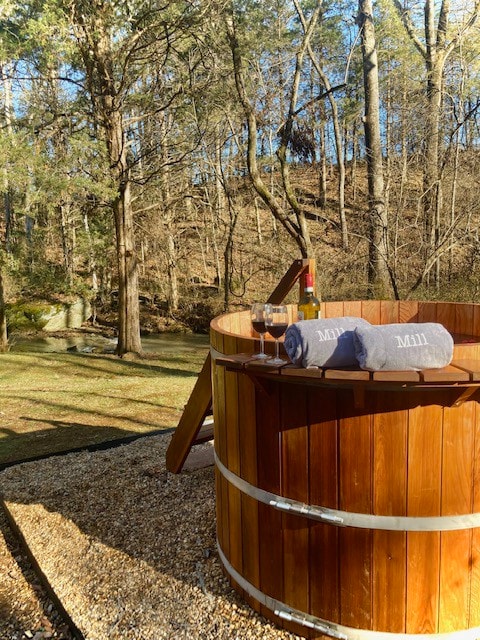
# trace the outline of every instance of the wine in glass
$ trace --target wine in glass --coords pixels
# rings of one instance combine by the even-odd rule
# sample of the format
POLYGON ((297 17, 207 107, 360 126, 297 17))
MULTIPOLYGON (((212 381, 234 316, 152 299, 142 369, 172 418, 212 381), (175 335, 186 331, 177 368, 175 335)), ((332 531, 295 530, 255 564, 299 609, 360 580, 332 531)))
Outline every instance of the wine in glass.
POLYGON ((279 339, 285 332, 288 326, 288 313, 286 305, 270 305, 270 306, 267 312, 265 324, 268 332, 275 340, 275 358, 267 360, 267 363, 272 364, 281 364, 286 361, 279 356, 279 339))
POLYGON ((264 337, 267 330, 265 324, 267 314, 268 310, 271 305, 257 303, 252 305, 251 310, 251 320, 254 331, 260 335, 260 353, 254 354, 252 357, 256 359, 265 359, 269 357, 264 351, 264 337))

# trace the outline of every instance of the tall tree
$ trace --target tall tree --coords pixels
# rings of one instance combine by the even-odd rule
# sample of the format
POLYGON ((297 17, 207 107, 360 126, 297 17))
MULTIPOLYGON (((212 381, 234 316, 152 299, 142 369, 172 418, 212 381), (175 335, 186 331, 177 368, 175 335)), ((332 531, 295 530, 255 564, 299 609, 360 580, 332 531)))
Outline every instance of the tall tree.
MULTIPOLYGON (((335 148, 338 177, 338 187, 337 191, 338 201, 338 212, 339 216, 343 249, 348 249, 348 231, 345 210, 345 168, 339 111, 334 93, 334 89, 315 52, 308 37, 306 41, 307 50, 313 66, 324 89, 324 94, 330 105, 335 144, 335 148)), ((296 11, 306 36, 308 25, 303 10, 300 4, 299 0, 293 0, 296 11)), ((320 1, 317 5, 318 9, 324 4, 320 1)), ((319 97, 315 95, 314 100, 318 101, 319 97)), ((336 90, 341 87, 335 87, 336 90)))
POLYGON ((123 66, 134 52, 141 30, 128 40, 118 39, 120 28, 120 15, 116 3, 98 1, 94 3, 74 0, 69 7, 71 19, 86 74, 86 83, 92 103, 92 113, 96 126, 104 133, 113 179, 117 187, 117 193, 112 203, 116 231, 119 298, 118 337, 117 353, 121 355, 128 352, 141 352, 139 309, 138 269, 134 235, 131 184, 131 169, 129 165, 127 135, 125 120, 125 100, 129 89, 128 67, 123 66))
POLYGON ((378 75, 378 61, 373 14, 372 0, 359 0, 358 22, 361 34, 365 95, 365 112, 364 121, 368 179, 369 221, 370 228, 369 239, 369 254, 368 277, 371 294, 375 297, 381 297, 385 295, 389 287, 388 266, 389 255, 388 246, 388 219, 385 204, 383 161, 380 127, 380 101, 378 75))
POLYGON ((439 172, 441 143, 441 119, 444 94, 443 87, 445 66, 448 58, 477 21, 480 10, 480 0, 475 0, 468 6, 467 2, 463 8, 464 20, 452 29, 450 0, 440 0, 438 9, 435 0, 425 0, 423 7, 424 16, 423 39, 421 37, 414 15, 405 2, 394 0, 395 7, 411 40, 424 61, 426 73, 426 108, 424 142, 424 153, 425 157, 423 179, 423 192, 422 196, 424 223, 424 238, 427 256, 431 256, 440 250, 441 181, 439 172))
MULTIPOLYGON (((8 348, 8 342, 7 327, 3 278, 4 248, 4 237, 0 238, 0 352, 5 352, 8 348)), ((4 168, 3 175, 3 185, 0 190, 3 194, 5 217, 5 224, 0 224, 0 229, 5 229, 5 241, 7 236, 12 214, 11 201, 11 196, 7 171, 4 168)), ((8 79, 4 73, 4 66, 0 61, 0 78, 2 82, 4 94, 4 116, 7 126, 7 130, 11 128, 10 115, 11 103, 10 99, 11 93, 8 79)))
POLYGON ((103 133, 110 160, 110 169, 118 191, 112 205, 115 220, 118 266, 119 288, 118 353, 141 352, 139 308, 138 261, 134 230, 134 214, 132 198, 132 172, 139 161, 131 152, 130 137, 135 135, 131 114, 136 100, 135 87, 140 78, 151 77, 156 101, 144 104, 144 108, 153 115, 167 109, 184 90, 180 74, 163 73, 162 68, 167 68, 172 56, 180 57, 185 48, 184 41, 193 35, 199 19, 206 10, 207 4, 198 7, 185 0, 178 0, 165 5, 145 3, 141 1, 124 3, 99 0, 93 3, 86 0, 72 0, 69 5, 70 16, 86 76, 86 83, 92 104, 92 114, 96 127, 103 133), (156 87, 160 83, 163 88, 160 93, 156 87), (169 83, 168 76, 174 77, 169 83))

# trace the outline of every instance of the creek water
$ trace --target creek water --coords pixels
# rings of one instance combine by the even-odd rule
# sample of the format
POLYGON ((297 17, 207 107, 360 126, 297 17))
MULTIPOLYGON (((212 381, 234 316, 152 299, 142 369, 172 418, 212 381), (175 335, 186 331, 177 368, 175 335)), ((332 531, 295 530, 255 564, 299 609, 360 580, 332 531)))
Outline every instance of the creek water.
MULTIPOLYGON (((11 339, 10 350, 14 352, 64 352, 68 350, 73 350, 81 352, 114 352, 117 342, 116 338, 109 338, 94 334, 84 334, 65 337, 55 337, 54 335, 42 337, 34 336, 15 336, 11 339)), ((154 334, 142 337, 142 345, 145 352, 165 354, 184 352, 192 350, 203 349, 207 350, 209 345, 209 335, 170 333, 154 334)))

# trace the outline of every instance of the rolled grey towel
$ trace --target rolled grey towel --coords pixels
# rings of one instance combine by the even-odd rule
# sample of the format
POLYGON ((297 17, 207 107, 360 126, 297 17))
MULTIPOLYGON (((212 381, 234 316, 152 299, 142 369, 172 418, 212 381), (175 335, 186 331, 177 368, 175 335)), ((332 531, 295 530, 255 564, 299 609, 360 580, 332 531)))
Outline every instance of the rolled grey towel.
POLYGON ((453 339, 449 332, 439 323, 401 323, 395 324, 360 326, 355 329, 354 336, 354 342, 356 357, 361 368, 372 371, 387 370, 418 370, 432 368, 441 368, 448 365, 451 361, 453 356, 453 339))
POLYGON ((300 321, 289 326, 285 334, 284 345, 286 352, 294 364, 307 368, 320 367, 343 367, 357 364, 353 340, 353 330, 359 325, 370 326, 368 322, 362 318, 348 317, 337 317, 322 319, 300 321))

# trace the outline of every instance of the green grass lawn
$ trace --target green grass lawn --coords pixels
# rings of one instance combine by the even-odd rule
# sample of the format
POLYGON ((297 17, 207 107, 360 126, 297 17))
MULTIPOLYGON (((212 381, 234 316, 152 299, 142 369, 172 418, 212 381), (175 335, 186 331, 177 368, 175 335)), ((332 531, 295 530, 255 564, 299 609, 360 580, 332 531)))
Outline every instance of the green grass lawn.
POLYGON ((0 353, 0 465, 103 442, 175 427, 207 354, 207 346, 181 350, 173 355, 162 356, 155 354, 144 360, 123 360, 112 355, 72 353, 0 353))

